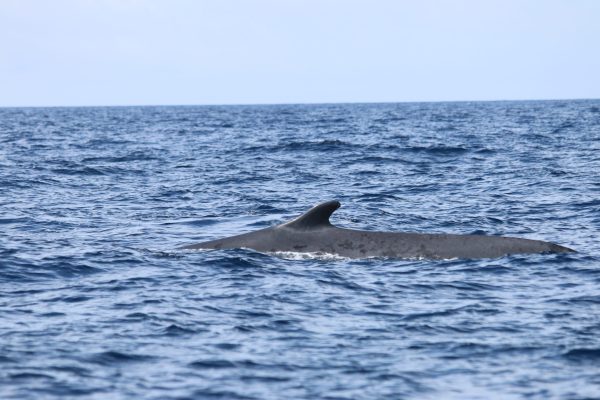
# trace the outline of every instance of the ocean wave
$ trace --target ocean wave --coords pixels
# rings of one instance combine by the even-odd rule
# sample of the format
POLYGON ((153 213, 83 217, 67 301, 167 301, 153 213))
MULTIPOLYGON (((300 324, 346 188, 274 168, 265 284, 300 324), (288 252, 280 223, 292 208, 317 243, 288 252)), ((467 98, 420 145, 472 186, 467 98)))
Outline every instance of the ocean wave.
POLYGON ((600 283, 598 219, 598 100, 589 101, 322 105, 0 109, 0 366, 0 398, 254 398, 259 399, 370 398, 598 398, 594 368, 598 363, 598 287, 600 283), (177 250, 184 244, 242 233, 289 220, 311 204, 339 198, 344 206, 331 218, 334 224, 355 229, 410 232, 500 233, 555 241, 578 250, 570 255, 515 256, 489 260, 349 259, 330 254, 283 252, 264 254, 249 250, 177 250))

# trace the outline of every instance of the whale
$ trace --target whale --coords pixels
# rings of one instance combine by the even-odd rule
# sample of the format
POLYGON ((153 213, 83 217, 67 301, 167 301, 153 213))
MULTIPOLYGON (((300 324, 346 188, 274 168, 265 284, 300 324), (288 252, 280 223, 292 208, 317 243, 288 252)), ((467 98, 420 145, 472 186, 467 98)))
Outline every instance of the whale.
POLYGON ((509 237, 468 234, 466 235, 456 234, 388 232, 359 230, 337 227, 331 224, 330 217, 341 205, 339 201, 333 200, 316 205, 305 213, 290 221, 274 226, 238 235, 179 247, 184 250, 218 250, 244 248, 264 253, 310 253, 320 255, 332 255, 353 259, 369 258, 422 259, 430 260, 495 258, 520 254, 571 253, 575 251, 560 245, 544 241, 509 237))

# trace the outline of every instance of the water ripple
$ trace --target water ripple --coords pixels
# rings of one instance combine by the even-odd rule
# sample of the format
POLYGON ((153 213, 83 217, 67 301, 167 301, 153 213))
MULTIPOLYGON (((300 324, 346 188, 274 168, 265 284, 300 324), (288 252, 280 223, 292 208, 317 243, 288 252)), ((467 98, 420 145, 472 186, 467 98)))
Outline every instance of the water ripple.
POLYGON ((0 109, 0 399, 72 398, 243 399, 599 398, 600 300, 599 226, 600 102, 593 101, 169 107, 29 108, 0 109), (344 206, 332 217, 337 225, 357 229, 520 236, 557 242, 579 250, 576 254, 507 257, 493 260, 350 260, 334 256, 296 253, 263 254, 247 250, 217 251, 179 251, 182 244, 261 229, 290 219, 317 202, 337 198, 344 206))

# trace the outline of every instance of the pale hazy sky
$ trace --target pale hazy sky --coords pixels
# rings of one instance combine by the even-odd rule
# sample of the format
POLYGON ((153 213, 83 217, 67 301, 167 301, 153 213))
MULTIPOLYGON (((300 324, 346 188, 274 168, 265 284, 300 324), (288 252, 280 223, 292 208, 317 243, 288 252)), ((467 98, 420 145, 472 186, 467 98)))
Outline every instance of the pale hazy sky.
POLYGON ((583 98, 600 98, 600 0, 205 0, 0 0, 0 106, 298 103, 583 98))

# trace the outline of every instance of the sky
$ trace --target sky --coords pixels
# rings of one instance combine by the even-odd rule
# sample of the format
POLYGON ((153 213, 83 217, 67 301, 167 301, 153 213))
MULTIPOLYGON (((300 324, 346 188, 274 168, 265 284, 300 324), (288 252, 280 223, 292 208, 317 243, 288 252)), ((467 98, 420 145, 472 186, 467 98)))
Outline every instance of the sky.
POLYGON ((0 107, 25 106, 237 104, 440 101, 600 98, 600 0, 183 0, 0 0, 0 107))

